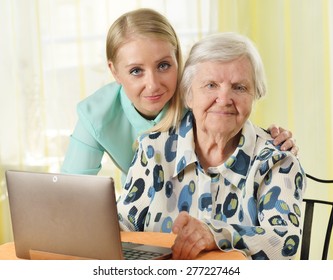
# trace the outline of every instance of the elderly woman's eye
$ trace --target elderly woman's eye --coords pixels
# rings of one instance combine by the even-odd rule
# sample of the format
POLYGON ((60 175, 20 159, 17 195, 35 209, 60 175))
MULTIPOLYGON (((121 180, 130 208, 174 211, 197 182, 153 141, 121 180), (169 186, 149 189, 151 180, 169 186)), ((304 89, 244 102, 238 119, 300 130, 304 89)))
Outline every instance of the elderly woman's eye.
POLYGON ((247 91, 247 87, 241 84, 237 84, 233 86, 234 90, 236 90, 238 92, 246 92, 247 91))
POLYGON ((217 87, 216 83, 209 83, 205 86, 209 89, 212 89, 217 87))

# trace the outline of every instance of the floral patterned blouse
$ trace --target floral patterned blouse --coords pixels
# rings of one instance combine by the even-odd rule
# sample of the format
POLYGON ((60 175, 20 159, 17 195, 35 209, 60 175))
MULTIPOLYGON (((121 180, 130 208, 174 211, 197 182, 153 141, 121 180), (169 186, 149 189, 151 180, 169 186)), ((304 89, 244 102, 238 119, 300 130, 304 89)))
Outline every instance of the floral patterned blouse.
POLYGON ((122 230, 131 231, 144 231, 171 232, 173 223, 180 211, 185 211, 208 225, 221 251, 240 250, 250 259, 294 259, 300 244, 302 227, 301 204, 306 182, 305 174, 297 158, 290 152, 283 152, 273 145, 271 136, 262 129, 255 126, 249 121, 245 123, 238 146, 228 160, 219 166, 209 168, 206 173, 202 168, 195 152, 192 112, 188 112, 178 127, 167 132, 151 133, 140 138, 139 146, 134 158, 118 203, 119 220, 122 230))

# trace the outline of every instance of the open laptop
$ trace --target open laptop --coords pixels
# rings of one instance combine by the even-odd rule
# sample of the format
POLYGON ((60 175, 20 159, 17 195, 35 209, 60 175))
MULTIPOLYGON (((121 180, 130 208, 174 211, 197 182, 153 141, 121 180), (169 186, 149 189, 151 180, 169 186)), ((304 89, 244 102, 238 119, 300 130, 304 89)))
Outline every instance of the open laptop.
POLYGON ((172 253, 170 248, 142 245, 144 244, 125 243, 121 242, 114 183, 112 178, 90 175, 76 175, 19 171, 6 171, 6 177, 15 246, 17 258, 31 259, 31 252, 45 252, 90 259, 163 259, 170 258, 172 253), (124 256, 125 252, 131 251, 129 257, 124 256))

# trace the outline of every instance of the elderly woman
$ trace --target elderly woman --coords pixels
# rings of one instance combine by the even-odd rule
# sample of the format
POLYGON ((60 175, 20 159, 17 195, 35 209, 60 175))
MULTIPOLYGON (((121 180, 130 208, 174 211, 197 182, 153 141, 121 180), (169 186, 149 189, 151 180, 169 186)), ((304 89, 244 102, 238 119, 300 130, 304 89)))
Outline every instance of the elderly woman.
POLYGON ((138 149, 132 163, 123 192, 118 202, 119 219, 122 230, 137 231, 152 231, 173 232, 177 235, 173 248, 173 259, 193 259, 203 250, 240 250, 250 259, 291 259, 295 256, 300 243, 301 233, 301 205, 305 184, 305 175, 299 162, 291 152, 281 151, 272 144, 272 138, 267 132, 251 123, 249 119, 254 101, 264 95, 266 90, 264 70, 260 55, 250 40, 243 36, 233 33, 222 33, 205 38, 193 46, 185 66, 180 88, 185 104, 190 110, 180 124, 165 131, 154 132, 141 137, 138 149))

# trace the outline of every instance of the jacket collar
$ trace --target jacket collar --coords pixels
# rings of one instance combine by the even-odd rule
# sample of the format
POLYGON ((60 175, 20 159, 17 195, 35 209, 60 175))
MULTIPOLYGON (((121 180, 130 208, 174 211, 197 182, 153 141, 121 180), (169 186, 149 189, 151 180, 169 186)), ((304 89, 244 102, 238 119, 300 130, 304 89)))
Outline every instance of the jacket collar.
POLYGON ((140 114, 136 109, 130 100, 127 96, 122 86, 121 88, 121 95, 120 93, 121 103, 125 114, 127 118, 133 127, 135 127, 138 132, 142 133, 150 129, 151 128, 161 120, 164 116, 168 109, 168 104, 164 107, 156 117, 156 118, 152 120, 148 120, 141 115, 140 114))

